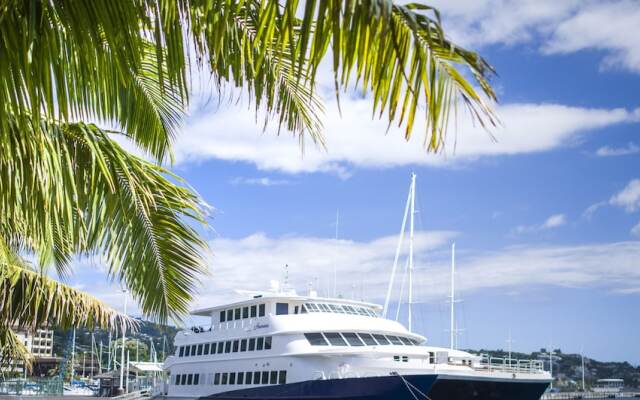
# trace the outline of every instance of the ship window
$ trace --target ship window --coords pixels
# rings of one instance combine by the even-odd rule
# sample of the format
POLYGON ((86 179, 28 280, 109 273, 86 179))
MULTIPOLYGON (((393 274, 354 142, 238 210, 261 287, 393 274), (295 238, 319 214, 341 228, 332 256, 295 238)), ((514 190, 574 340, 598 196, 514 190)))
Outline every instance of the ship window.
POLYGON ((359 307, 357 308, 358 314, 363 315, 367 315, 366 309, 362 308, 363 307, 359 307))
POLYGON ((400 361, 400 356, 396 355, 397 356, 393 356, 394 361, 400 361))
POLYGON ((271 371, 270 374, 270 384, 277 384, 277 378, 278 372, 276 371, 271 371))
POLYGON ((260 377, 261 375, 259 371, 255 371, 253 374, 253 384, 260 384, 260 377))
POLYGON ((346 343, 342 337, 339 333, 324 333, 325 336, 331 345, 338 346, 346 346, 346 343))
POLYGON ((264 349, 266 350, 270 350, 272 346, 272 337, 265 337, 264 342, 264 349))
POLYGON ((225 322, 225 311, 220 311, 220 318, 219 316, 220 322, 225 322))
POLYGON ((399 337, 399 338, 403 344, 408 345, 412 345, 410 340, 407 338, 403 337, 399 337))
POLYGON ((202 355, 203 349, 203 344, 199 344, 197 348, 197 354, 198 356, 202 355))
POLYGON ((265 304, 260 304, 258 308, 259 308, 258 316, 261 317, 265 316, 265 311, 266 309, 265 304))
POLYGON ((246 377, 246 384, 252 384, 252 375, 253 375, 251 371, 249 371, 245 373, 246 377))
POLYGON ((279 377, 278 383, 281 384, 286 384, 286 377, 287 371, 285 370, 281 370, 280 372, 279 370, 279 374, 278 379, 279 377))
POLYGON ((217 347, 217 352, 218 354, 222 354, 223 352, 224 346, 224 342, 218 342, 217 347))
POLYGON ((408 356, 402 356, 402 361, 404 362, 408 362, 408 356))
POLYGON ((267 371, 262 371, 262 380, 261 378, 262 384, 268 384, 269 382, 269 372, 267 371))
POLYGON ((228 373, 222 373, 222 380, 221 384, 224 385, 226 385, 228 381, 228 373))
POLYGON ((245 352, 247 349, 247 339, 242 339, 240 345, 240 350, 241 352, 245 352))
POLYGON ((359 336, 365 344, 369 346, 374 346, 378 344, 371 334, 365 333, 358 333, 359 336))
POLYGON ((326 312, 331 312, 331 311, 327 305, 323 303, 319 303, 318 306, 321 310, 321 311, 326 312))
POLYGON ((241 308, 236 308, 234 311, 234 319, 237 320, 241 319, 241 308))
POLYGON ((243 307, 242 312, 242 316, 243 320, 245 318, 249 318, 249 308, 247 307, 243 307))
POLYGON ((296 305, 294 308, 294 314, 298 314, 299 312, 299 306, 296 305))
POLYGON ((374 337, 380 345, 387 345, 391 344, 387 338, 383 335, 379 334, 373 334, 374 337))
POLYGON ((253 318, 257 316, 257 307, 256 305, 252 305, 250 309, 250 317, 253 318))
POLYGON ((232 342, 231 341, 227 341, 226 343, 225 341, 225 353, 230 353, 231 351, 231 346, 232 342))
POLYGON ((192 345, 191 348, 191 356, 195 356, 196 355, 197 347, 196 345, 192 345))
POLYGON ((187 385, 192 385, 193 381, 193 374, 188 374, 187 377, 187 385))
POLYGON ((215 373, 214 378, 214 385, 219 385, 220 383, 220 373, 215 373))
POLYGON ((230 373, 229 374, 229 384, 231 385, 235 384, 236 378, 236 373, 234 372, 230 373))
POLYGON ((335 313, 336 313, 340 312, 338 311, 338 307, 337 306, 333 304, 330 304, 328 305, 331 311, 335 313))
POLYGON ((435 364, 435 353, 433 352, 429 352, 429 363, 431 364, 435 364))
POLYGON ((237 375, 237 384, 239 385, 243 385, 244 383, 244 372, 238 372, 237 375))
POLYGON ((395 345, 402 345, 402 343, 398 337, 397 336, 393 336, 389 335, 387 337, 392 344, 395 345))
POLYGON ((356 314, 356 312, 353 307, 346 305, 345 306, 344 304, 343 309, 345 309, 348 314, 356 314))
POLYGON ((250 338, 249 341, 249 351, 254 351, 255 349, 255 340, 256 342, 255 338, 250 338))
POLYGON ((233 319, 233 309, 232 311, 231 309, 226 311, 226 321, 232 321, 233 319))
POLYGON ((173 384, 177 385, 180 385, 180 376, 178 373, 175 377, 175 383, 173 384))
POLYGON ((276 303, 276 315, 284 315, 288 314, 288 310, 289 306, 288 303, 276 303))
POLYGON ((307 309, 305 305, 301 305, 300 312, 302 314, 307 313, 307 309))
POLYGON ((209 343, 205 343, 204 345, 204 349, 203 353, 204 355, 208 355, 209 353, 210 345, 209 343))
POLYGON ((179 351, 179 357, 183 357, 184 355, 184 346, 180 346, 179 351))
POLYGON ((187 376, 186 374, 182 374, 181 377, 181 385, 185 385, 186 383, 187 376))
POLYGON ((256 350, 259 350, 257 351, 263 350, 264 340, 264 338, 263 337, 259 337, 258 339, 257 337, 256 350))
POLYGON ((352 332, 347 332, 349 333, 342 333, 343 336, 351 346, 363 346, 362 342, 356 334, 352 332))
POLYGON ((304 307, 310 312, 317 312, 318 310, 317 306, 315 304, 311 303, 306 303, 304 307))
POLYGON ((239 340, 235 340, 234 342, 233 340, 233 352, 238 352, 239 350, 239 340))
POLYGON ((184 353, 185 357, 191 356, 190 355, 190 345, 186 345, 188 346, 185 346, 185 355, 184 353))
POLYGON ((200 374, 194 374, 193 383, 194 385, 198 385, 199 383, 199 378, 200 374))
POLYGON ((305 333, 304 335, 310 344, 310 345, 315 346, 323 346, 328 344, 325 339, 321 333, 305 333))

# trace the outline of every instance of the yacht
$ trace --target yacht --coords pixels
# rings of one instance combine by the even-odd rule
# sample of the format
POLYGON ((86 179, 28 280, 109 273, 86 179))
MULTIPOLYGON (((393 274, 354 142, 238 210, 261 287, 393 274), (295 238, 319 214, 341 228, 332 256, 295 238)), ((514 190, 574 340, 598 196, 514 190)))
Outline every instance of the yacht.
POLYGON ((210 318, 208 327, 180 331, 175 338, 175 354, 167 358, 165 366, 169 378, 163 394, 170 399, 198 398, 202 397, 215 399, 310 400, 538 400, 551 382, 551 375, 543 370, 543 361, 498 359, 457 350, 454 343, 455 324, 454 311, 454 256, 452 250, 451 319, 451 348, 429 346, 425 337, 412 331, 412 290, 415 189, 415 174, 411 175, 411 184, 399 241, 384 306, 336 297, 321 298, 311 289, 307 295, 299 295, 288 286, 286 277, 284 286, 275 283, 270 291, 256 293, 242 292, 248 295, 242 301, 193 311, 191 315, 210 318), (405 272, 408 276, 408 328, 387 316, 399 255, 410 210, 409 256, 405 272))
POLYGON ((314 399, 405 400, 426 399, 437 400, 490 399, 537 400, 548 386, 551 377, 543 370, 541 361, 496 360, 462 351, 426 345, 426 338, 410 331, 397 321, 382 318, 380 305, 340 298, 322 298, 312 291, 305 295, 297 295, 291 288, 252 295, 242 301, 193 311, 191 315, 210 318, 210 326, 180 331, 175 338, 175 353, 164 362, 168 374, 165 396, 171 399, 189 399, 203 397, 215 399, 314 399))

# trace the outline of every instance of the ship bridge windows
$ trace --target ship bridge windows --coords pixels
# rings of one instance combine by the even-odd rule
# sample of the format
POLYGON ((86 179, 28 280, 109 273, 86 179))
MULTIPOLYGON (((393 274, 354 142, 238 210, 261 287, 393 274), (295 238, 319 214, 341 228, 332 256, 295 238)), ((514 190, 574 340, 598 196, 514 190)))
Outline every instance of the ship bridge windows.
POLYGON ((289 304, 287 303, 276 303, 276 315, 287 315, 289 312, 289 304))
POLYGON ((318 312, 337 313, 355 315, 368 316, 373 317, 377 317, 377 314, 372 310, 366 307, 336 304, 326 303, 305 303, 301 313, 311 313, 318 312))
POLYGON ((312 346, 323 346, 328 345, 328 342, 327 342, 322 334, 322 333, 317 332, 319 333, 304 333, 304 335, 308 341, 312 346))
POLYGON ((335 332, 332 332, 328 333, 324 333, 324 334, 326 338, 332 346, 346 346, 347 344, 340 334, 340 333, 335 332))
POLYGON ((367 333, 341 332, 308 332, 303 334, 311 346, 324 346, 328 345, 335 346, 366 346, 387 345, 414 346, 418 345, 418 341, 404 336, 387 335, 367 333))
POLYGON ((222 310, 219 313, 219 321, 220 323, 251 318, 262 317, 266 315, 266 308, 265 304, 257 304, 255 305, 240 307, 232 309, 222 310))

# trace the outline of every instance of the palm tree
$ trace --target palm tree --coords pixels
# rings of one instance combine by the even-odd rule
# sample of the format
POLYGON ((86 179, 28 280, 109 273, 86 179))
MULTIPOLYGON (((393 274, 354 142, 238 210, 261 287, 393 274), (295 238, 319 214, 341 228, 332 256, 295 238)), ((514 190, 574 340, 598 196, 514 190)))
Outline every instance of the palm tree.
POLYGON ((171 148, 187 113, 192 71, 209 74, 220 90, 229 87, 244 88, 280 127, 322 145, 322 103, 314 91, 319 64, 328 57, 333 69, 336 97, 347 88, 358 87, 371 96, 373 112, 403 127, 408 140, 417 117, 426 122, 425 149, 432 152, 441 149, 449 120, 462 102, 475 120, 484 125, 496 123, 488 101, 496 99, 489 82, 493 69, 478 54, 455 45, 445 36, 437 10, 422 4, 395 5, 389 0, 208 0, 123 0, 119 1, 57 0, 7 0, 0 5, 0 306, 0 357, 23 355, 10 326, 34 327, 52 323, 63 327, 85 325, 110 329, 127 319, 94 298, 52 278, 48 273, 52 268, 64 280, 75 256, 101 255, 111 278, 128 287, 145 314, 160 321, 178 320, 187 308, 199 276, 205 272, 204 255, 208 247, 196 230, 207 222, 202 200, 163 165, 172 161, 171 148), (148 155, 148 161, 126 152, 113 138, 122 134, 148 155), (23 257, 33 260, 33 268, 23 257))

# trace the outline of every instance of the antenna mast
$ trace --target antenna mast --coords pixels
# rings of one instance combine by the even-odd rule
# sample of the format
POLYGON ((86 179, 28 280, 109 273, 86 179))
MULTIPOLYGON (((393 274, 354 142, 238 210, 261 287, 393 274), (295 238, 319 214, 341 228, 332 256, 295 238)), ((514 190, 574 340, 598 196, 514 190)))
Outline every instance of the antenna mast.
POLYGON ((451 289, 450 298, 451 302, 450 317, 450 348, 453 350, 455 347, 455 338, 456 334, 455 321, 455 241, 451 247, 451 289))
MULTIPOLYGON (((336 262, 334 258, 333 269, 334 278, 333 287, 333 297, 336 298, 337 296, 337 271, 336 262)), ((336 212, 335 233, 335 238, 336 244, 337 246, 339 227, 339 209, 337 209, 336 212)))

